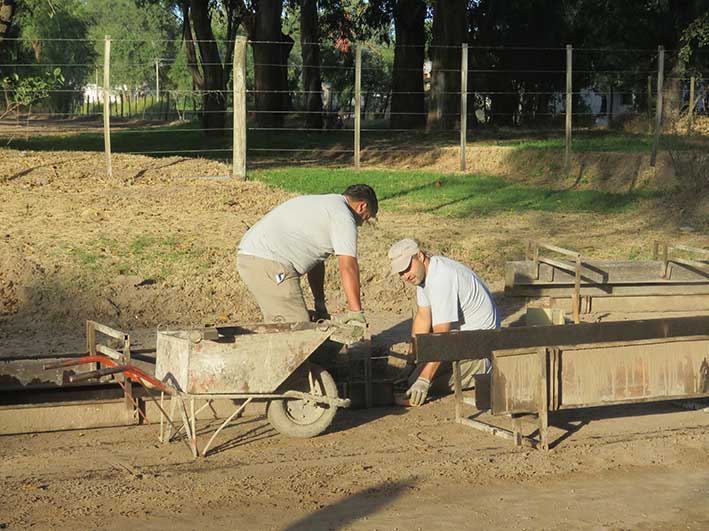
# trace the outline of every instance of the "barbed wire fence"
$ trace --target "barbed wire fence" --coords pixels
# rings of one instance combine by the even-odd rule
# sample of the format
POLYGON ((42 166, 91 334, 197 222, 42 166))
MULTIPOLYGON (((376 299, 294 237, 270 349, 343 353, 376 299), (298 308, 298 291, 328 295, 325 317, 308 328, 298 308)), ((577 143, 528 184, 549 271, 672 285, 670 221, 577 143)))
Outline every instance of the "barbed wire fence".
MULTIPOLYGON (((562 151, 564 172, 571 170, 575 132, 592 127, 611 132, 615 124, 633 122, 644 139, 654 166, 663 135, 677 133, 677 117, 685 120, 688 135, 698 114, 707 114, 709 87, 704 76, 667 69, 666 64, 676 64, 676 51, 654 50, 477 46, 413 46, 425 58, 423 68, 394 67, 395 47, 365 43, 303 43, 236 40, 232 64, 187 63, 182 56, 156 57, 151 61, 116 61, 111 53, 138 42, 105 38, 102 55, 92 62, 0 64, 0 80, 5 71, 31 73, 66 72, 73 82, 60 86, 23 87, 42 95, 23 108, 12 103, 19 86, 4 82, 4 111, 0 111, 0 126, 14 124, 13 139, 24 126, 26 139, 58 125, 62 134, 102 133, 107 175, 112 175, 112 154, 205 157, 231 163, 233 177, 245 179, 247 170, 275 164, 323 164, 358 168, 384 162, 391 156, 407 157, 414 153, 443 146, 460 149, 459 170, 466 171, 476 148, 471 142, 508 136, 513 129, 558 133, 559 143, 549 145, 562 151), (220 89, 204 90, 196 88, 189 69, 220 66, 231 80, 220 89), (287 46, 287 60, 276 63, 255 62, 254 46, 287 46), (304 46, 316 48, 328 60, 306 65, 299 53, 304 46), (420 73, 419 90, 402 90, 397 76, 420 73), (304 80, 307 69, 316 69, 320 87, 307 87, 304 80), (265 72, 280 79, 275 89, 257 78, 265 72), (127 80, 134 71, 144 72, 142 81, 127 80), (454 61, 436 59, 452 52, 454 61), (209 97, 220 100, 216 108, 208 103, 209 97)), ((171 41, 179 51, 183 41, 171 41)))

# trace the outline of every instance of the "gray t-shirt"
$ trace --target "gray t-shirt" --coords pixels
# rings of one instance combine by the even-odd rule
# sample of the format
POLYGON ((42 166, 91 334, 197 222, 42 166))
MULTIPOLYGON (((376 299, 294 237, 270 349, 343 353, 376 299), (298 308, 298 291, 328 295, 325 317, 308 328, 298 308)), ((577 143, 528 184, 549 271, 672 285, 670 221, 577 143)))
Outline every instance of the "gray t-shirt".
POLYGON ((350 209, 344 196, 336 194, 309 195, 293 198, 276 207, 262 218, 246 232, 238 247, 238 252, 274 261, 292 267, 301 275, 307 273, 316 263, 325 260, 330 254, 357 257, 357 228, 354 216, 350 209))
POLYGON ((461 330, 495 329, 500 327, 499 312, 486 286, 472 270, 459 262, 440 256, 432 256, 430 262, 424 285, 417 287, 417 304, 422 307, 431 307, 433 326, 444 323, 458 323, 461 330))

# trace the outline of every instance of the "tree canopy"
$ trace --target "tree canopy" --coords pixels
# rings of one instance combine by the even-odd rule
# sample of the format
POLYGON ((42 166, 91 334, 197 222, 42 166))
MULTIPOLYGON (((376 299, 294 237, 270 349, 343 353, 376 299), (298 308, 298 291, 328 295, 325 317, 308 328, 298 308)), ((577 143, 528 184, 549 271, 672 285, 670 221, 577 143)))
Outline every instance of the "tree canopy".
MULTIPOLYGON (((647 87, 647 74, 657 68, 657 45, 666 47, 668 101, 673 106, 681 95, 683 75, 705 73, 709 60, 709 15, 704 0, 371 0, 63 0, 0 0, 0 79, 54 75, 55 65, 60 65, 66 95, 52 95, 52 106, 62 109, 71 104, 72 91, 92 82, 101 60, 104 34, 112 36, 112 79, 129 93, 154 84, 158 60, 161 87, 198 92, 205 129, 224 131, 235 36, 244 34, 252 42, 248 76, 252 89, 251 109, 258 124, 264 127, 283 127, 287 111, 301 111, 301 118, 310 129, 328 126, 323 117, 333 103, 322 101, 322 86, 330 87, 340 107, 350 106, 353 87, 353 43, 368 40, 364 49, 365 106, 388 111, 393 128, 429 127, 447 129, 455 127, 459 104, 461 43, 470 44, 470 113, 481 108, 485 122, 514 124, 526 120, 542 120, 554 105, 554 93, 563 90, 564 46, 571 43, 576 48, 574 85, 602 89, 610 87, 641 93, 647 87), (431 81, 423 81, 425 61, 431 61, 431 81)), ((635 105, 643 106, 648 99, 640 97, 635 105)))

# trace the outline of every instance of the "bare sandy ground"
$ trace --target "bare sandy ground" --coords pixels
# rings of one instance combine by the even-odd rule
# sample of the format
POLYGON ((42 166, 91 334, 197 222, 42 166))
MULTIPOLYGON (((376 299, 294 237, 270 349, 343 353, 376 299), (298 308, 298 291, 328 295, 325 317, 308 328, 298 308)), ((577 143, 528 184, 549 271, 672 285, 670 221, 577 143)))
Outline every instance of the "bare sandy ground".
POLYGON ((449 396, 414 411, 392 408, 340 412, 330 432, 310 440, 287 439, 273 431, 263 419, 244 418, 225 431, 216 455, 195 461, 182 444, 159 445, 154 426, 4 437, 0 446, 2 487, 1 523, 12 529, 167 529, 413 529, 706 529, 709 524, 709 436, 709 413, 683 410, 665 405, 577 412, 552 418, 555 447, 549 452, 514 449, 507 442, 453 423, 453 401, 449 396), (560 426, 575 430, 569 438, 560 426))
MULTIPOLYGON (((672 404, 606 408, 551 415, 553 447, 549 453, 514 448, 507 442, 453 423, 453 400, 447 396, 419 409, 382 408, 339 412, 334 425, 325 435, 309 440, 288 439, 274 432, 262 417, 246 417, 221 434, 215 455, 195 461, 182 444, 159 445, 155 425, 3 437, 0 441, 0 528, 16 529, 362 529, 709 529, 709 412, 683 410, 672 404)), ((233 183, 193 177, 226 174, 226 168, 211 161, 115 156, 115 179, 104 178, 100 153, 28 153, 0 151, 0 356, 80 349, 84 319, 91 318, 128 330, 143 330, 147 339, 158 325, 249 321, 258 318, 256 308, 234 270, 234 246, 248 226, 288 195, 256 183, 233 183)), ((480 218, 452 219, 383 211, 377 224, 363 227, 360 238, 364 304, 372 319, 388 314, 394 325, 410 315, 412 292, 386 273, 386 248, 395 239, 413 235, 432 251, 467 262, 489 283, 508 316, 514 316, 520 304, 501 299, 504 262, 521 258, 526 238, 543 240, 576 249, 593 258, 621 259, 648 256, 655 239, 706 247, 706 234, 686 230, 674 205, 652 204, 642 211, 605 217, 581 213, 503 212, 480 218)), ((344 305, 335 267, 328 267, 327 295, 333 312, 344 305)), ((203 425, 202 437, 215 427, 203 425)))

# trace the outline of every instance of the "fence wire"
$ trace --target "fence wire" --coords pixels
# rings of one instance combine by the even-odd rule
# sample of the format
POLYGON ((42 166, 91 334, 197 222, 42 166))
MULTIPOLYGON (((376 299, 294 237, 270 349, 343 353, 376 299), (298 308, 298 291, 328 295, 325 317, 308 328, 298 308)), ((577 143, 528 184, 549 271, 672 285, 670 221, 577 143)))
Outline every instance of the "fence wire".
MULTIPOLYGON (((181 55, 136 59, 117 52, 105 65, 101 53, 88 63, 59 58, 47 63, 0 62, 4 102, 0 102, 0 136, 18 145, 17 138, 46 134, 91 135, 99 146, 107 117, 113 153, 159 156, 185 155, 211 158, 231 164, 239 146, 233 145, 235 118, 245 118, 247 143, 242 150, 250 167, 276 163, 296 164, 329 161, 348 166, 379 154, 420 152, 421 146, 411 146, 412 139, 423 146, 441 143, 466 150, 468 141, 493 138, 496 131, 545 132, 563 141, 567 116, 573 130, 613 134, 616 127, 632 122, 651 146, 653 137, 674 132, 672 120, 685 119, 689 131, 694 120, 709 112, 709 85, 702 72, 676 72, 672 66, 677 50, 627 49, 487 46, 483 44, 459 45, 378 45, 369 43, 250 41, 243 70, 246 83, 241 108, 234 97, 233 64, 210 61, 191 62, 184 56, 183 41, 168 41, 181 55), (419 48, 424 52, 422 64, 394 64, 398 49, 419 48), (210 68, 220 72, 225 82, 215 87, 204 86, 191 72, 210 68), (255 61, 255 49, 272 46, 287 47, 288 55, 270 59, 255 61), (303 47, 316 47, 322 52, 318 64, 304 64, 303 47), (657 83, 661 74, 663 84, 658 94, 657 83), (571 53, 571 70, 567 65, 567 53, 571 53), (662 131, 657 131, 659 108, 662 131), (462 60, 465 55, 468 67, 463 71, 462 60), (110 83, 103 86, 107 69, 110 83)), ((114 39, 115 50, 136 43, 157 43, 155 39, 114 39)), ((88 42, 100 49, 101 39, 51 39, 63 43, 88 42)), ((63 135, 52 138, 57 150, 73 143, 63 135)), ((223 50, 234 42, 194 41, 219 43, 223 50)))

